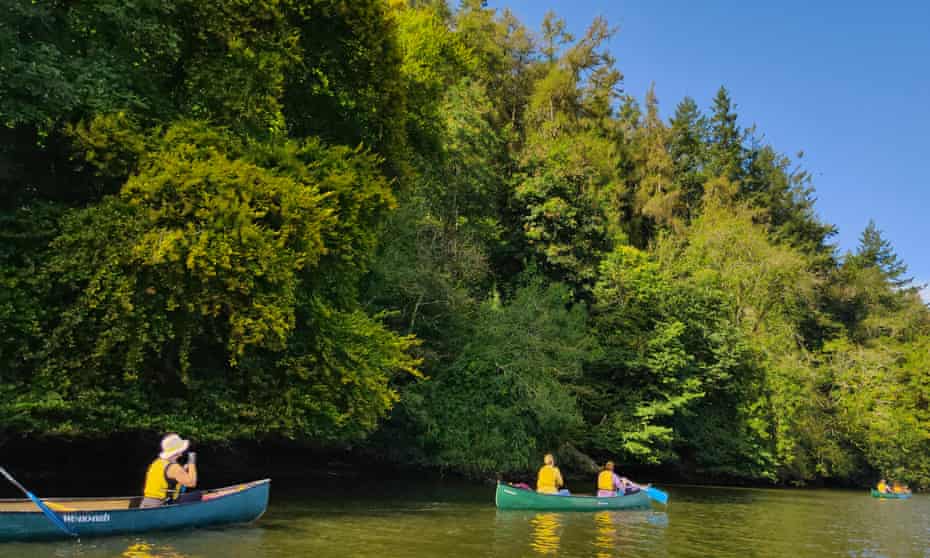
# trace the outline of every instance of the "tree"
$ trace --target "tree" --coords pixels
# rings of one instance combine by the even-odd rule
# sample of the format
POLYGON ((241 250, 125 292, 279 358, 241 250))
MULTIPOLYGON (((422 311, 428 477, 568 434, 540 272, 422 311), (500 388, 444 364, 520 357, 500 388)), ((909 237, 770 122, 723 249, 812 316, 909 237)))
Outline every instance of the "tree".
POLYGON ((704 190, 704 183, 706 179, 702 173, 707 161, 707 153, 705 141, 707 134, 707 123, 693 98, 687 97, 677 105, 675 113, 670 122, 669 139, 669 155, 672 159, 674 167, 673 174, 682 201, 687 221, 699 215, 704 190))
POLYGON ((403 176, 408 173, 408 136, 406 132, 407 103, 401 67, 403 63, 396 24, 387 5, 381 0, 314 0, 289 5, 288 18, 296 32, 288 37, 285 44, 296 41, 300 49, 300 60, 288 66, 284 86, 283 110, 289 135, 293 137, 317 136, 331 143, 353 146, 363 145, 382 155, 390 174, 403 176))
POLYGON ((681 206, 681 193, 674 178, 674 163, 669 153, 669 132, 658 114, 658 105, 653 84, 647 92, 646 99, 646 115, 638 137, 640 157, 639 167, 642 169, 637 192, 637 209, 660 225, 671 227, 679 226, 684 212, 681 206))
POLYGON ((725 87, 721 86, 714 99, 710 121, 709 140, 709 160, 708 167, 711 177, 722 177, 734 183, 739 182, 743 175, 743 162, 744 158, 743 141, 743 134, 737 123, 737 116, 729 93, 725 87))
POLYGON ((65 434, 75 432, 94 434, 137 429, 170 429, 175 420, 199 425, 190 429, 202 438, 278 434, 290 436, 353 437, 372 429, 397 397, 388 382, 400 371, 416 374, 415 361, 407 353, 413 341, 394 335, 355 308, 338 278, 348 283, 370 249, 367 216, 387 209, 394 200, 373 156, 345 148, 327 148, 317 140, 272 145, 250 144, 199 121, 183 121, 147 141, 148 151, 139 154, 139 167, 118 195, 66 215, 42 272, 51 300, 61 300, 60 314, 46 317, 47 340, 28 397, 15 403, 32 413, 33 427, 65 434), (280 413, 262 412, 260 402, 282 397, 289 405, 280 413))
POLYGON ((671 419, 693 400, 704 396, 702 383, 696 372, 694 357, 685 345, 686 325, 680 321, 664 305, 675 293, 656 263, 636 248, 620 246, 601 263, 601 278, 595 287, 595 330, 605 353, 593 366, 587 379, 586 392, 591 394, 583 402, 587 419, 591 423, 590 446, 602 452, 616 453, 634 460, 656 463, 670 458, 675 432, 671 425, 671 419))
MULTIPOLYGON (((742 377, 734 375, 728 403, 749 435, 742 451, 749 451, 751 476, 767 476, 774 479, 775 467, 788 468, 794 459, 798 442, 797 410, 806 397, 804 387, 811 368, 810 359, 799 342, 798 322, 809 313, 814 300, 819 279, 811 271, 811 262, 805 255, 788 246, 772 243, 764 227, 754 222, 756 211, 744 205, 723 203, 714 199, 705 199, 702 215, 694 222, 683 239, 670 238, 658 247, 658 258, 683 280, 687 280, 699 289, 715 292, 724 297, 725 321, 733 326, 755 353, 743 367, 746 371, 742 377)), ((716 423, 722 428, 728 423, 725 419, 716 423)))
POLYGON ((450 353, 449 344, 460 345, 460 319, 471 314, 490 283, 490 257, 498 242, 500 227, 497 220, 502 187, 495 159, 501 141, 488 121, 493 110, 481 86, 467 79, 448 89, 440 112, 444 115, 438 134, 443 149, 438 158, 415 180, 413 189, 403 195, 401 210, 390 218, 371 276, 367 280, 367 294, 376 308, 400 310, 391 320, 401 330, 430 341, 427 355, 427 367, 450 353))
POLYGON ((777 153, 771 146, 762 144, 754 138, 748 152, 747 171, 741 184, 740 197, 761 211, 756 220, 767 225, 773 236, 794 246, 819 259, 821 269, 829 268, 833 263, 833 250, 826 242, 836 232, 834 227, 821 221, 814 210, 813 190, 811 176, 788 157, 777 153))
POLYGON ((581 421, 572 384, 580 377, 582 365, 594 347, 587 333, 585 307, 569 304, 571 292, 563 285, 546 286, 537 279, 532 279, 505 305, 495 296, 483 304, 466 347, 451 365, 435 372, 430 381, 412 386, 405 395, 402 411, 416 428, 418 445, 425 452, 427 463, 471 473, 507 472, 526 470, 544 453, 575 437, 581 421))
POLYGON ((603 133, 604 101, 613 97, 620 75, 611 71, 613 59, 602 50, 612 31, 600 18, 594 22, 582 38, 559 57, 546 63, 544 75, 536 82, 526 115, 526 142, 520 155, 521 171, 517 174, 513 202, 519 206, 518 213, 527 249, 539 263, 541 270, 557 281, 565 281, 581 291, 593 285, 597 263, 609 246, 609 224, 604 216, 605 200, 622 188, 617 171, 619 150, 612 137, 603 133))
POLYGON ((828 242, 835 229, 816 214, 814 183, 798 156, 783 155, 754 128, 742 129, 730 93, 721 86, 707 115, 686 97, 665 123, 653 86, 641 100, 622 91, 623 76, 607 45, 615 30, 599 17, 577 38, 557 14, 548 13, 536 37, 509 11, 498 12, 479 0, 324 0, 79 2, 8 0, 0 14, 0 356, 0 441, 12 435, 94 436, 176 429, 212 441, 296 439, 316 447, 359 446, 387 458, 481 475, 496 471, 525 472, 544 451, 679 467, 685 475, 803 483, 821 478, 858 483, 882 473, 930 486, 928 358, 930 314, 886 237, 870 222, 856 252, 841 258, 828 242))
POLYGON ((522 119, 532 84, 531 68, 536 54, 536 45, 530 32, 508 9, 500 13, 486 6, 486 2, 479 0, 464 0, 454 16, 454 27, 457 34, 478 61, 474 69, 474 77, 483 84, 495 110, 491 120, 498 133, 502 132, 509 126, 514 133, 522 119))
POLYGON ((896 478, 917 484, 926 484, 930 479, 930 466, 924 458, 930 438, 927 433, 930 419, 926 409, 928 398, 926 373, 928 338, 922 337, 914 342, 902 343, 889 339, 877 340, 866 345, 855 345, 841 339, 827 346, 825 352, 826 365, 833 374, 830 395, 835 421, 847 444, 863 455, 865 460, 877 475, 896 478))
POLYGON ((180 34, 175 24, 175 4, 160 2, 128 3, 108 0, 71 6, 61 3, 13 0, 5 3, 0 20, 0 63, 4 76, 0 89, 0 211, 14 211, 29 203, 81 204, 98 200, 106 194, 115 192, 120 183, 100 180, 72 160, 70 141, 63 127, 96 112, 123 110, 137 112, 152 118, 166 118, 174 115, 171 88, 166 84, 180 55, 180 34))
POLYGON ((883 235, 882 231, 877 228, 874 220, 870 220, 867 226, 861 234, 858 247, 855 254, 847 257, 848 263, 852 266, 860 268, 877 268, 891 284, 898 288, 904 288, 911 284, 914 279, 905 277, 908 267, 903 263, 895 252, 892 245, 883 235))

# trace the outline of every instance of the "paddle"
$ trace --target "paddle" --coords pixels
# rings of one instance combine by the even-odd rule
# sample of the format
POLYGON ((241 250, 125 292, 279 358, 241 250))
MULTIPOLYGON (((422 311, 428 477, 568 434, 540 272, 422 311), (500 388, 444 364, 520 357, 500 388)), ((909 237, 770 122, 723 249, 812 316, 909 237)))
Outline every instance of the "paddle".
POLYGON ((645 489, 648 497, 657 502, 666 506, 668 502, 668 494, 658 489, 648 485, 645 489))
POLYGON ((37 497, 27 490, 17 481, 2 467, 0 467, 0 473, 9 481, 27 496, 44 514, 49 520, 65 533, 73 537, 79 536, 67 526, 62 519, 43 502, 37 497))

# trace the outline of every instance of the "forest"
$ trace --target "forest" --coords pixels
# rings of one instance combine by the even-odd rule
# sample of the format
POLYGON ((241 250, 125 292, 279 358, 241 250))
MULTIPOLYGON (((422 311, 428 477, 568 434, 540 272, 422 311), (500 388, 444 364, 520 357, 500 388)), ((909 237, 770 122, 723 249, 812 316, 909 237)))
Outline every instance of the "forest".
POLYGON ((874 222, 861 232, 859 248, 843 254, 833 242, 836 229, 815 210, 815 186, 800 157, 771 146, 722 85, 708 107, 686 97, 661 116, 657 83, 641 100, 624 92, 622 71, 606 44, 617 30, 600 18, 575 37, 556 13, 531 30, 509 12, 472 0, 454 6, 442 0, 95 0, 86 2, 11 0, 0 14, 0 442, 16 437, 102 439, 117 433, 177 431, 198 441, 287 440, 323 448, 362 447, 395 462, 478 476, 531 470, 548 451, 566 463, 612 458, 623 464, 675 467, 709 477, 794 485, 821 482, 870 482, 879 474, 930 487, 930 314, 904 264, 874 222))

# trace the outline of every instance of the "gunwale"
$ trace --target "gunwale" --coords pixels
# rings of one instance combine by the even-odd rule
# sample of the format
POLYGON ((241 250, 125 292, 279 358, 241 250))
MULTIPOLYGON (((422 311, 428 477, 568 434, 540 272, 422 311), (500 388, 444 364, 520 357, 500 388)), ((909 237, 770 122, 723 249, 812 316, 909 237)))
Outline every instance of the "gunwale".
MULTIPOLYGON (((153 508, 138 508, 142 499, 141 495, 128 497, 62 497, 42 498, 43 502, 50 506, 53 510, 65 513, 73 511, 123 511, 144 510, 153 508)), ((205 502, 254 487, 269 482, 270 478, 202 491, 205 502)), ((0 513, 41 513, 38 508, 30 499, 0 499, 0 513)), ((189 504, 167 504, 156 509, 166 509, 189 504)))

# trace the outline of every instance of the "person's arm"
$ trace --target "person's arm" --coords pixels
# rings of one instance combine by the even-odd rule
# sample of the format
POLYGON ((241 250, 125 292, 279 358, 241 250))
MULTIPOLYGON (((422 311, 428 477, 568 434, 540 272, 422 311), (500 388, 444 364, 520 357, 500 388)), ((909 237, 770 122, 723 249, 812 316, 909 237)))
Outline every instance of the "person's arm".
POLYGON ((560 471, 558 468, 555 468, 555 472, 556 482, 558 488, 562 488, 564 486, 564 482, 560 471))
POLYGON ((642 488, 642 487, 625 477, 621 477, 621 482, 623 485, 624 489, 629 488, 642 488))
POLYGON ((196 487, 197 479, 196 465, 190 463, 186 468, 173 462, 168 468, 165 475, 170 479, 174 480, 183 486, 190 488, 196 487))
POLYGON ((187 462, 186 470, 188 474, 192 479, 195 487, 198 481, 198 477, 196 463, 196 452, 189 452, 187 462))

